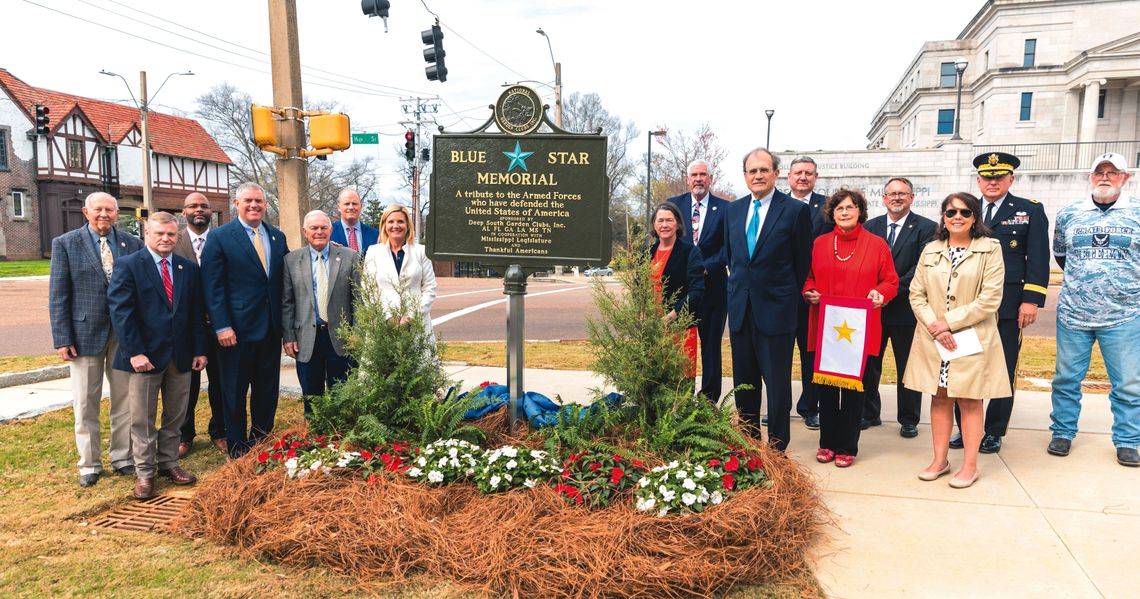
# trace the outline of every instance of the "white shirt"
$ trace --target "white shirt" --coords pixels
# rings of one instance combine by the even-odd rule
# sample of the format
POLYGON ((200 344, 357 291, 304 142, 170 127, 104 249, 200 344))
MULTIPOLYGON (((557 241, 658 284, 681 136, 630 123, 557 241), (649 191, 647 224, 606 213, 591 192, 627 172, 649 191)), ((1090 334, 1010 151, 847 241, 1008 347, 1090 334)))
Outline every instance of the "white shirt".
POLYGON ((789 196, 796 200, 800 201, 810 206, 811 196, 811 192, 808 193, 807 197, 802 198, 797 196, 789 190, 789 196))
MULTIPOLYGON (((709 208, 709 200, 712 194, 706 193, 700 200, 700 207, 699 218, 697 228, 698 235, 703 235, 703 230, 709 208)), ((692 206, 696 206, 698 201, 696 196, 692 193, 692 206)), ((692 226, 692 214, 691 213, 687 216, 689 228, 692 226)), ((692 231, 689 231, 691 240, 691 235, 692 231)))
POLYGON ((207 228, 200 236, 188 227, 187 229, 192 249, 194 250, 196 257, 200 260, 202 248, 204 248, 204 244, 211 229, 207 228), (199 245, 198 240, 201 239, 201 244, 199 245))
POLYGON ((754 196, 750 196, 749 209, 747 215, 745 232, 747 232, 747 226, 751 221, 754 216, 759 219, 757 228, 759 240, 759 233, 763 231, 764 222, 774 196, 775 188, 762 198, 757 198, 754 196), (755 202, 750 200, 760 199, 760 204, 758 212, 755 202))
MULTIPOLYGON (((981 199, 982 209, 981 220, 984 225, 989 210, 989 206, 991 203, 984 197, 981 199)), ((1004 201, 1008 193, 992 203, 994 207, 993 211, 994 216, 999 212, 1004 201)))

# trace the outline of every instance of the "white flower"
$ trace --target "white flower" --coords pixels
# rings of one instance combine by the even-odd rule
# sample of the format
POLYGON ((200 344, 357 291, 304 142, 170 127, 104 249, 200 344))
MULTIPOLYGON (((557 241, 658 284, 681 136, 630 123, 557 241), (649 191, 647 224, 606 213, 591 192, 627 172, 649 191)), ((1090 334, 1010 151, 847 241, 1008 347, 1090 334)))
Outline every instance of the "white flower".
POLYGON ((446 467, 448 460, 446 457, 442 457, 438 460, 437 465, 440 467, 446 467))
POLYGON ((449 450, 448 455, 453 458, 457 456, 458 454, 458 449, 454 447, 453 447, 449 450))
POLYGON ((454 458, 454 457, 449 460, 449 465, 453 467, 454 468, 458 468, 460 464, 458 460, 458 459, 454 458))
POLYGON ((644 488, 650 484, 650 482, 649 478, 643 476, 639 479, 638 484, 639 488, 644 488))
POLYGON ((427 463, 425 457, 421 457, 416 460, 417 465, 421 467, 425 467, 427 463))
POLYGON ((656 499, 652 497, 646 498, 638 498, 636 508, 639 511, 648 511, 652 509, 656 503, 656 499))
POLYGON ((672 501, 675 497, 676 494, 675 491, 668 489, 666 486, 662 485, 659 488, 659 493, 663 501, 668 502, 672 501))
POLYGON ((682 496, 682 502, 687 506, 691 506, 696 500, 696 496, 690 493, 684 493, 682 496))
POLYGON ((457 445, 458 441, 459 440, 453 439, 448 439, 444 444, 449 447, 451 447, 457 445))
POLYGON ((677 468, 679 466, 679 462, 676 460, 672 460, 667 466, 668 468, 673 469, 677 468))
POLYGON ((489 485, 493 488, 497 488, 502 479, 496 475, 489 478, 489 485))
POLYGON ((723 497, 720 491, 714 491, 710 496, 711 503, 714 505, 718 505, 723 501, 723 497))
POLYGON ((674 474, 674 478, 677 480, 683 480, 688 478, 688 474, 685 470, 679 470, 674 474))
POLYGON ((513 478, 511 474, 504 474, 503 477, 507 482, 512 482, 513 480, 513 478))
POLYGON ((487 463, 490 464, 495 462, 499 458, 501 454, 500 450, 495 450, 487 455, 487 463))
POLYGON ((437 470, 431 470, 428 474, 428 480, 432 483, 439 483, 443 481, 444 477, 443 473, 437 470))
POLYGON ((546 453, 542 451, 538 450, 531 450, 530 453, 531 457, 536 460, 541 460, 546 457, 546 453))
POLYGON ((468 469, 464 470, 465 475, 467 475, 469 476, 474 474, 475 470, 472 468, 466 468, 468 469))
POLYGON ((505 455, 512 458, 517 456, 518 452, 516 448, 512 446, 508 445, 501 448, 503 455, 505 455))
POLYGON ((703 467, 698 465, 694 471, 694 477, 699 479, 704 477, 706 473, 703 467))
POLYGON ((510 470, 516 468, 518 464, 517 461, 516 461, 512 459, 505 464, 506 469, 510 470))
POLYGON ((682 484, 682 488, 683 487, 688 490, 695 490, 697 486, 695 482, 691 479, 686 478, 682 484))
POLYGON ((420 469, 416 467, 412 467, 406 471, 407 476, 412 477, 410 478, 415 478, 419 477, 422 473, 420 469))
POLYGON ((657 512, 657 517, 665 517, 667 514, 669 510, 668 506, 664 506, 657 512))
POLYGON ((532 488, 536 485, 536 481, 533 479, 527 478, 526 480, 525 478, 523 485, 527 488, 532 488))
POLYGON ((701 487, 701 490, 697 497, 697 501, 701 503, 706 503, 710 496, 707 490, 701 487))

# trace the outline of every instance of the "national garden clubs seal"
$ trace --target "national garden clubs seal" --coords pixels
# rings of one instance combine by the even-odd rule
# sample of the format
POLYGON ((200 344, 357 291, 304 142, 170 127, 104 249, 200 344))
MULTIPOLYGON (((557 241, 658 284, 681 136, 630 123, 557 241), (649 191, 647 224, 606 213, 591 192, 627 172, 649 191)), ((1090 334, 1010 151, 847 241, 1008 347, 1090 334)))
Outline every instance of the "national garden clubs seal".
POLYGON ((494 107, 494 118, 497 125, 504 133, 515 135, 526 135, 536 130, 542 122, 543 108, 540 96, 533 90, 523 85, 513 85, 505 90, 498 99, 494 107))

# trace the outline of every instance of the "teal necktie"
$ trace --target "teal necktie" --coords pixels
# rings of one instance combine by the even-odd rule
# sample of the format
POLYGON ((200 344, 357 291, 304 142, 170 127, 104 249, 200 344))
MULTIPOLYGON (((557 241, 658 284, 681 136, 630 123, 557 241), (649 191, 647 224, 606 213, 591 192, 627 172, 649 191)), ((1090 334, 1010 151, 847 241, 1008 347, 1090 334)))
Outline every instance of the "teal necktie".
POLYGON ((753 199, 753 217, 749 222, 746 229, 746 236, 750 258, 753 257, 758 238, 759 226, 759 212, 761 207, 761 203, 759 199, 753 199))

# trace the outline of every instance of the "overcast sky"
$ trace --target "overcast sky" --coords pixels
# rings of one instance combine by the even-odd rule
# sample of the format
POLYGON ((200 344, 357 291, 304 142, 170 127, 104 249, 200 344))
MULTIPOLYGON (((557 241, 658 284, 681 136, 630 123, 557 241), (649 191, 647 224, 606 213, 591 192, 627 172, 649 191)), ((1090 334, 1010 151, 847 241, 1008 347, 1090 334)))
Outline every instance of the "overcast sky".
MULTIPOLYGON (((298 0, 300 46, 307 98, 339 100, 351 117, 354 130, 383 133, 381 146, 357 146, 347 152, 381 157, 378 169, 388 189, 397 186, 395 145, 402 146, 401 96, 440 96, 439 122, 450 131, 468 130, 483 123, 504 82, 531 80, 553 84, 553 67, 545 39, 534 31, 541 26, 549 36, 555 59, 562 63, 563 94, 597 92, 610 112, 637 123, 643 134, 634 154, 643 155, 649 128, 691 131, 708 121, 729 153, 726 175, 732 188, 744 190, 734 165, 749 148, 765 143, 766 109, 775 109, 771 137, 773 150, 862 150, 871 118, 925 41, 954 39, 984 4, 981 0, 930 3, 901 0, 767 2, 763 1, 580 0, 574 3, 510 0, 426 0, 444 24, 448 82, 426 81, 419 34, 435 20, 419 0, 393 0, 387 34, 380 19, 364 17, 357 0, 298 0)), ((148 70, 151 95, 169 72, 191 69, 197 76, 173 78, 152 101, 156 110, 193 112, 197 95, 226 80, 251 94, 257 103, 271 104, 267 2, 263 0, 198 0, 187 2, 128 0, 1 0, 5 32, 0 38, 0 65, 31 85, 107 100, 130 102, 123 80, 99 75, 100 68, 124 74, 137 96, 139 70, 148 70)), ((531 83, 552 103, 551 88, 531 83)))

